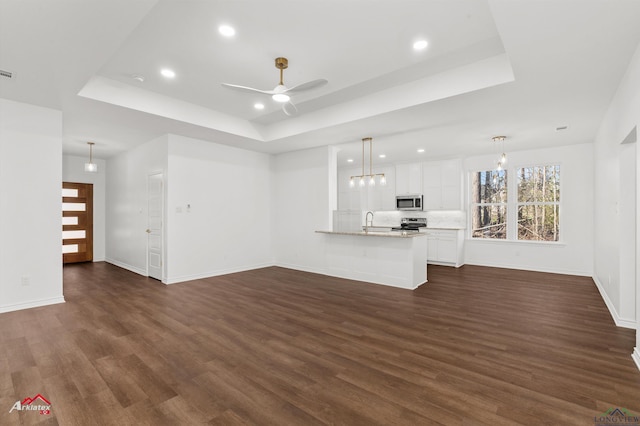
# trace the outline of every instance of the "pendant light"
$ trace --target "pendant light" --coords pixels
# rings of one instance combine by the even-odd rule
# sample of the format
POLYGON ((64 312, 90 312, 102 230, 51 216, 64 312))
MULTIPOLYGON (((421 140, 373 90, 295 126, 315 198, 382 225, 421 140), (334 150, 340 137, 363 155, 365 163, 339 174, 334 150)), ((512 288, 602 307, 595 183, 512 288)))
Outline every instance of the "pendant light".
POLYGON ((503 167, 507 160, 507 157, 504 148, 504 142, 506 138, 506 136, 494 136, 492 139, 493 141, 496 145, 496 149, 501 148, 502 153, 500 157, 499 157, 497 169, 501 171, 503 167), (500 148, 499 146, 498 148, 497 144, 501 144, 500 148))
POLYGON ((374 174, 372 170, 372 160, 373 156, 372 151, 372 137, 367 137, 362 139, 362 174, 360 175, 351 176, 350 179, 349 186, 353 188, 356 184, 355 180, 359 180, 359 187, 363 187, 366 186, 366 182, 368 181, 369 186, 376 186, 376 177, 379 177, 379 184, 382 186, 386 185, 386 178, 384 173, 380 173, 374 174), (370 155, 369 168, 369 174, 365 174, 365 146, 368 141, 369 145, 369 151, 370 155))
POLYGON ((97 173, 98 171, 98 167, 96 163, 93 163, 92 157, 92 153, 93 145, 96 143, 92 142, 87 142, 90 148, 89 162, 84 164, 84 168, 85 172, 93 173, 97 173))

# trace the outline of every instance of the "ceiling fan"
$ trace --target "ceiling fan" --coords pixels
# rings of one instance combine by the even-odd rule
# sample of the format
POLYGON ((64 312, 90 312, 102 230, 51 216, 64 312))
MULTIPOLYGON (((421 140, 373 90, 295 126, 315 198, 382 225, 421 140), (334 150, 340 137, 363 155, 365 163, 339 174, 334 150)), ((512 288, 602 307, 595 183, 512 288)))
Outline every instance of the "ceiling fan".
POLYGON ((244 86, 222 83, 223 86, 246 92, 271 95, 273 100, 277 102, 283 103, 283 110, 286 115, 291 116, 297 114, 297 108, 291 101, 291 96, 301 92, 306 91, 320 87, 328 83, 328 81, 324 79, 319 79, 300 84, 291 88, 287 88, 283 82, 283 70, 288 68, 288 59, 283 57, 279 57, 275 59, 275 67, 280 70, 280 83, 272 90, 262 90, 244 86))

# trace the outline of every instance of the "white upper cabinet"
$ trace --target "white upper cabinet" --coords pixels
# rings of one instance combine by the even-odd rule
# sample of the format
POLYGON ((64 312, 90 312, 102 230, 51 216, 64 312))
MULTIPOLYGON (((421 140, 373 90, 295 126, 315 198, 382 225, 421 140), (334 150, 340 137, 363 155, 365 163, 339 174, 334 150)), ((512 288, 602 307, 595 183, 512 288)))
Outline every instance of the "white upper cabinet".
POLYGON ((384 186, 379 184, 379 179, 376 179, 376 185, 372 187, 368 185, 366 191, 367 195, 366 206, 365 210, 370 211, 380 211, 395 210, 395 188, 394 184, 395 180, 395 176, 394 167, 391 165, 387 165, 383 166, 375 166, 373 172, 376 173, 384 173, 387 182, 384 186))
POLYGON ((452 160, 425 162, 423 164, 423 180, 424 210, 461 210, 463 205, 462 194, 462 167, 461 160, 452 160))
POLYGON ((375 186, 370 186, 367 178, 365 187, 359 187, 359 179, 355 179, 355 187, 350 187, 349 182, 350 176, 356 176, 362 173, 362 168, 342 168, 338 170, 338 210, 353 210, 372 211, 395 210, 395 171, 392 165, 376 166, 373 173, 384 173, 387 181, 387 185, 380 185, 378 176, 375 186))
POLYGON ((338 210, 362 210, 362 202, 361 191, 357 188, 350 188, 349 183, 349 176, 358 175, 361 173, 360 169, 354 169, 338 169, 338 210))
POLYGON ((411 194, 423 194, 423 170, 422 163, 403 163, 401 164, 396 164, 395 169, 396 173, 395 182, 396 195, 411 194))
POLYGON ((349 186, 349 177, 353 175, 359 175, 363 172, 361 168, 339 168, 338 173, 338 210, 369 210, 374 211, 395 210, 395 195, 424 194, 424 210, 462 210, 463 202, 462 196, 463 184, 462 160, 451 160, 410 163, 391 164, 375 166, 374 173, 384 173, 387 181, 386 186, 381 186, 378 179, 375 186, 371 187, 367 183, 366 187, 359 188, 359 180, 356 180, 354 189, 349 186))

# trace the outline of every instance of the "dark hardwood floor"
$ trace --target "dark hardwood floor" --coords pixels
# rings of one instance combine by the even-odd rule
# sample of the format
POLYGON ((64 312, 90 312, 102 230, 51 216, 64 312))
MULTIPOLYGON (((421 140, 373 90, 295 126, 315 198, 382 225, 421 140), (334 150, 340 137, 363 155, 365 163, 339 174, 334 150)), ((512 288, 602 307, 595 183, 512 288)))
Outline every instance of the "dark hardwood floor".
POLYGON ((64 292, 67 303, 0 315, 0 424, 123 425, 245 425, 304 425, 327 424, 368 425, 477 424, 500 425, 594 425, 594 417, 615 406, 640 414, 640 375, 631 358, 636 332, 615 326, 591 278, 467 266, 461 268, 429 267, 429 283, 412 291, 338 279, 274 267, 168 286, 105 263, 68 265, 64 269, 64 292), (51 402, 51 415, 28 411, 8 413, 16 401, 39 394, 51 402))

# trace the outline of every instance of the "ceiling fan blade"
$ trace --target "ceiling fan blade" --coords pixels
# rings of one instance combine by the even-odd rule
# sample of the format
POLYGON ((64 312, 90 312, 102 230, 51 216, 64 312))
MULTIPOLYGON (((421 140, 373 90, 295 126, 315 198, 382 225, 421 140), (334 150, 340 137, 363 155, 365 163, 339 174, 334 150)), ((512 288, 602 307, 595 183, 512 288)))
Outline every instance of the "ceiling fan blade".
POLYGON ((296 106, 291 102, 288 102, 283 105, 283 112, 288 116, 293 116, 297 114, 298 110, 296 106))
POLYGON ((272 95, 275 93, 273 90, 262 90, 244 86, 236 85, 232 84, 222 83, 222 86, 230 88, 236 90, 251 93, 259 93, 263 94, 272 95))
POLYGON ((300 84, 291 88, 286 91, 287 94, 291 94, 309 90, 317 88, 323 86, 329 82, 325 79, 319 79, 300 84))

